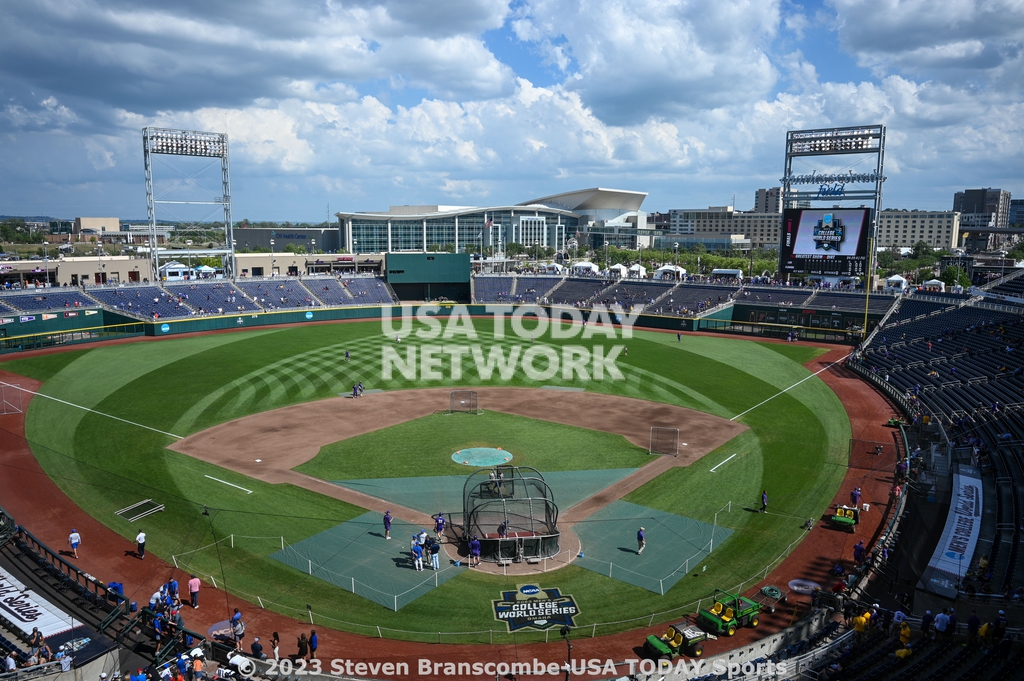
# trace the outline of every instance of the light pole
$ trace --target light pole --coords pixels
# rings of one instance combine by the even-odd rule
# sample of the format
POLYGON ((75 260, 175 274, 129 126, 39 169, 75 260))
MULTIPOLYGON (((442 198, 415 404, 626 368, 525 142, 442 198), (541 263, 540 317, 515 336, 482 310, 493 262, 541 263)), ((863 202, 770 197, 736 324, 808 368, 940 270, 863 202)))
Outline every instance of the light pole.
POLYGON ((191 278, 192 273, 191 262, 191 254, 190 249, 193 242, 192 240, 186 240, 185 243, 187 249, 188 257, 189 278, 191 278))
POLYGON ((276 263, 276 259, 274 253, 274 249, 275 243, 274 239, 270 239, 271 255, 272 259, 271 263, 272 267, 271 268, 271 275, 273 277, 276 263))
POLYGON ((311 243, 311 254, 315 255, 316 253, 316 240, 312 238, 311 243))
POLYGON ((674 254, 675 266, 678 267, 678 255, 679 243, 677 242, 673 244, 674 254))
POLYGON ((42 244, 44 252, 44 259, 43 257, 44 265, 44 285, 47 286, 49 285, 48 272, 48 260, 46 246, 47 248, 47 242, 44 240, 42 244))
POLYGON ((535 266, 538 271, 539 269, 539 241, 535 241, 534 243, 535 247, 535 262, 536 262, 535 266))

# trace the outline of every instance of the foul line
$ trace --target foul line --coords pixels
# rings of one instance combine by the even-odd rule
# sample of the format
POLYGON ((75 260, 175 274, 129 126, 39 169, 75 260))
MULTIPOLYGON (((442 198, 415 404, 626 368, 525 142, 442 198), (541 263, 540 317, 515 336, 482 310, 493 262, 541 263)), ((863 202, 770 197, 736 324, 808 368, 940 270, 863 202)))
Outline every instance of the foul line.
POLYGON ((205 475, 204 477, 238 489, 244 491, 248 494, 252 494, 253 491, 232 483, 219 479, 209 475, 205 475))
POLYGON ((734 453, 734 454, 730 456, 726 459, 718 464, 710 470, 711 473, 715 472, 718 468, 737 456, 738 454, 739 453, 734 453))
POLYGON ((851 352, 845 356, 827 365, 823 368, 786 388, 739 414, 731 418, 730 421, 734 421, 748 413, 790 390, 795 387, 829 369, 833 366, 845 360, 850 356, 851 352))
POLYGON ((180 440, 185 438, 183 437, 119 417, 82 406, 45 394, 21 387, 21 386, 0 381, 0 385, 15 388, 21 391, 29 393, 34 396, 48 399, 65 405, 84 410, 88 412, 126 423, 180 440))

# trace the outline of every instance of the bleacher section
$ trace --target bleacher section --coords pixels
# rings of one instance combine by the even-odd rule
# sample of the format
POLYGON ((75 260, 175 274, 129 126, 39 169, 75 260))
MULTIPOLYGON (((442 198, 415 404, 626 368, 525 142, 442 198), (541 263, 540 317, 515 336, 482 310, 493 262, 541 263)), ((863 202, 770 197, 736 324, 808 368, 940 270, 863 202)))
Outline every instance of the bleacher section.
POLYGON ((232 314, 240 312, 257 312, 263 310, 260 306, 245 297, 238 287, 228 280, 186 281, 184 282, 169 282, 165 285, 171 296, 194 308, 197 314, 205 315, 232 314))
POLYGON ((1009 281, 1005 281, 991 288, 990 292, 1002 295, 1011 296, 1019 298, 1024 298, 1024 276, 1019 276, 1009 281))
POLYGON ((18 311, 3 302, 3 298, 0 298, 0 314, 18 314, 18 311))
POLYGON ((737 286, 689 284, 684 283, 677 287, 664 297, 654 306, 644 311, 654 314, 688 316, 705 312, 718 306, 726 304, 732 300, 739 290, 737 286))
POLYGON ((541 299, 546 297, 555 286, 562 282, 562 277, 538 276, 523 275, 518 277, 515 296, 515 302, 520 303, 534 303, 541 299))
POLYGON ((871 343, 861 354, 857 368, 877 383, 886 384, 903 395, 911 409, 938 420, 955 446, 966 448, 978 447, 983 474, 994 476, 995 522, 984 528, 971 568, 983 576, 973 587, 997 594, 1024 586, 1024 557, 1018 555, 1024 521, 1024 455, 1019 444, 1024 441, 1024 316, 966 305, 936 310, 918 305, 911 306, 911 312, 925 311, 925 315, 890 324, 876 332, 871 343), (990 566, 984 571, 977 568, 981 554, 989 553, 990 566))
POLYGON ((262 280, 250 280, 240 279, 236 281, 237 287, 261 307, 268 310, 317 307, 322 304, 296 279, 275 278, 262 280))
POLYGON ((897 323, 915 319, 924 316, 946 310, 950 308, 951 303, 940 302, 936 302, 928 300, 920 300, 913 298, 908 298, 901 303, 899 308, 889 319, 889 323, 897 323))
MULTIPOLYGON (((839 293, 819 290, 812 298, 805 303, 807 307, 819 309, 830 309, 859 312, 865 310, 865 295, 857 293, 839 293)), ((894 304, 894 297, 890 294, 873 294, 868 304, 869 311, 875 313, 885 313, 894 304)))
POLYGON ((391 305, 399 302, 392 295, 390 290, 382 279, 366 277, 342 279, 342 285, 346 287, 354 300, 349 304, 359 305, 391 305))
POLYGON ((353 300, 352 296, 344 286, 334 277, 319 277, 317 278, 306 278, 304 281, 305 286, 326 306, 348 306, 353 305, 353 300))
POLYGON ((815 290, 808 288, 791 288, 779 287, 763 288, 745 287, 741 296, 737 298, 736 302, 741 303, 798 306, 804 305, 815 290))
POLYGON ((196 314, 185 304, 156 285, 143 285, 141 286, 113 287, 99 287, 87 289, 89 296, 107 307, 123 313, 151 320, 156 316, 169 319, 186 317, 196 314))
POLYGON ((515 278, 511 276, 504 277, 490 276, 479 276, 474 278, 474 300, 478 303, 486 303, 513 302, 512 294, 515 282, 515 278))
POLYGON ((598 295, 594 302, 609 306, 616 303, 627 309, 636 306, 648 307, 656 300, 669 291, 677 284, 673 281, 660 282, 656 281, 637 281, 623 280, 603 291, 598 295))
POLYGON ((577 306, 585 306, 610 284, 609 280, 589 278, 584 279, 566 278, 564 282, 549 293, 546 297, 554 304, 577 306))
POLYGON ((2 299, 7 306, 22 312, 39 312, 80 307, 97 307, 96 302, 87 297, 79 290, 75 288, 66 288, 53 287, 36 290, 28 293, 6 294, 2 299))

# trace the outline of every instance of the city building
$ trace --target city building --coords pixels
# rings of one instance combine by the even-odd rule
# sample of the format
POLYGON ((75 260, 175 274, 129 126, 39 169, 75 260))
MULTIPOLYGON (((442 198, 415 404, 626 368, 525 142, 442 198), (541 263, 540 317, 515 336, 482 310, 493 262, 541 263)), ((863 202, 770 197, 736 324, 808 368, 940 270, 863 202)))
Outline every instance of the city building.
POLYGON ((900 210, 883 210, 879 216, 876 247, 890 247, 911 248, 919 242, 924 241, 932 248, 946 250, 958 247, 960 243, 961 231, 965 229, 962 222, 963 216, 954 211, 924 211, 904 209, 900 210))
POLYGON ((1006 229, 1008 225, 1009 212, 1011 200, 1011 192, 1001 189, 983 188, 956 192, 953 204, 953 211, 962 215, 973 214, 995 214, 995 229, 1006 229))
POLYGON ((353 253, 369 253, 415 251, 479 252, 487 248, 501 249, 508 243, 564 250, 568 241, 575 238, 581 247, 601 248, 606 244, 627 248, 651 245, 655 232, 646 222, 647 214, 639 208, 648 194, 644 192, 598 188, 592 188, 548 196, 513 205, 483 207, 431 205, 393 206, 386 212, 338 212, 342 248, 353 253))
POLYGON ((84 234, 97 235, 106 232, 116 232, 120 231, 120 222, 118 218, 114 217, 76 217, 74 221, 73 233, 78 234, 86 233, 84 234))
POLYGON ((1024 227, 1024 199, 1011 199, 1009 203, 1008 220, 1008 225, 1013 226, 1024 227))
POLYGON ((738 212, 731 206, 714 206, 706 209, 679 209, 670 211, 669 230, 670 234, 691 235, 698 240, 708 239, 710 243, 718 243, 721 239, 739 235, 749 242, 749 247, 758 248, 777 248, 780 241, 781 213, 749 212, 738 212))
POLYGON ((773 187, 771 188, 764 188, 756 190, 754 208, 752 212, 757 213, 782 213, 782 191, 781 187, 773 187))

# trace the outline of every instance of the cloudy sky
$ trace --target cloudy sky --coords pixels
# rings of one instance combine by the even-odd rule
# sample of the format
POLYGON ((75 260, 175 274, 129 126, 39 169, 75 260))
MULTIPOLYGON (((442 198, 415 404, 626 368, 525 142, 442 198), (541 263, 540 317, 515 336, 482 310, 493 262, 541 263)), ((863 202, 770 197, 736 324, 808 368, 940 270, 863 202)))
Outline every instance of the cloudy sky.
MULTIPOLYGON (((1024 0, 459 0, 169 0, 0 0, 0 214, 146 216, 141 129, 148 125, 227 132, 230 136, 234 218, 323 221, 327 210, 377 210, 398 203, 478 205, 518 202, 564 190, 600 186, 648 191, 648 211, 730 204, 750 210, 756 188, 777 185, 782 167, 786 129, 881 123, 888 125, 886 207, 948 209, 957 188, 998 186, 1024 196, 1024 0)), ((206 169, 160 162, 155 170, 163 193, 173 181, 211 197, 217 188, 206 169)), ((819 161, 800 170, 823 170, 819 161)))

